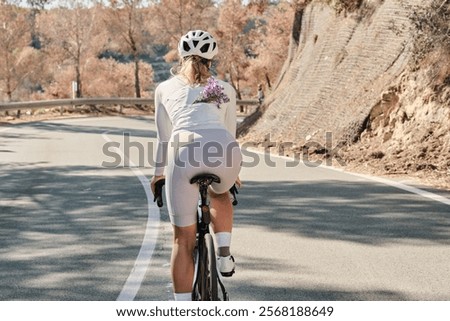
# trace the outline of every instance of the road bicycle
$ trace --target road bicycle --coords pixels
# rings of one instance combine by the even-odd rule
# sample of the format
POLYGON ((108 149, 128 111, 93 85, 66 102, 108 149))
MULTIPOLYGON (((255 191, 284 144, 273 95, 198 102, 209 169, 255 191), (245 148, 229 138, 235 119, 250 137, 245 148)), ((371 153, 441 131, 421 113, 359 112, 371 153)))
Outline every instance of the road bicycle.
MULTIPOLYGON (((220 178, 212 174, 202 174, 194 177, 190 180, 190 184, 197 184, 199 188, 199 204, 197 212, 198 218, 197 224, 196 243, 194 252, 195 264, 195 270, 192 294, 192 300, 197 301, 229 301, 229 296, 222 281, 221 276, 217 269, 216 262, 217 263, 214 242, 209 227, 211 221, 208 192, 208 187, 213 183, 220 183, 220 178)), ((160 208, 163 206, 162 195, 162 188, 165 183, 164 179, 155 182, 155 200, 160 208)), ((237 204, 236 194, 239 192, 234 184, 230 190, 233 205, 237 204)))

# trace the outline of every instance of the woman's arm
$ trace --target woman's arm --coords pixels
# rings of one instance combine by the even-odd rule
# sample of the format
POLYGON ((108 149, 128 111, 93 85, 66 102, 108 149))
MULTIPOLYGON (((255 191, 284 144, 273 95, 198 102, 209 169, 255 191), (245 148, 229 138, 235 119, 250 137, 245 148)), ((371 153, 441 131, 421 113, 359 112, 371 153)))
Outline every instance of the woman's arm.
POLYGON ((226 108, 225 113, 225 126, 228 130, 233 136, 234 137, 236 137, 237 118, 236 113, 236 92, 232 86, 228 84, 227 83, 225 87, 225 92, 230 100, 230 101, 222 106, 226 108))
POLYGON ((168 144, 171 136, 172 130, 172 125, 168 114, 166 109, 162 103, 161 90, 159 86, 155 92, 155 119, 157 131, 157 149, 156 156, 155 169, 154 176, 162 176, 164 173, 164 169, 167 162, 167 154, 168 144))

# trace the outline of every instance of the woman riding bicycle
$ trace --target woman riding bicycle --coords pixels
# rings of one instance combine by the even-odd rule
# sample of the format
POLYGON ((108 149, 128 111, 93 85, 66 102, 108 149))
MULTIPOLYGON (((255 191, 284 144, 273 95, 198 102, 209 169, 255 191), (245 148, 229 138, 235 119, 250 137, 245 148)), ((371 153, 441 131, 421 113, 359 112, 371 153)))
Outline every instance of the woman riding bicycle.
POLYGON ((158 85, 155 94, 155 116, 158 142, 155 171, 150 185, 155 193, 155 183, 164 177, 166 181, 165 187, 168 210, 174 233, 171 261, 171 270, 175 300, 190 300, 194 274, 193 252, 195 245, 197 221, 196 211, 198 202, 198 186, 190 184, 190 179, 199 174, 211 173, 220 177, 221 182, 212 184, 209 191, 212 223, 218 248, 218 270, 225 276, 232 276, 235 267, 234 259, 230 254, 230 248, 233 219, 233 210, 228 191, 236 181, 240 185, 238 176, 241 166, 242 157, 239 146, 235 139, 236 125, 236 93, 232 86, 225 82, 213 79, 210 69, 212 59, 218 52, 216 40, 207 32, 196 29, 181 37, 178 47, 180 58, 180 64, 176 73, 172 78, 158 85))

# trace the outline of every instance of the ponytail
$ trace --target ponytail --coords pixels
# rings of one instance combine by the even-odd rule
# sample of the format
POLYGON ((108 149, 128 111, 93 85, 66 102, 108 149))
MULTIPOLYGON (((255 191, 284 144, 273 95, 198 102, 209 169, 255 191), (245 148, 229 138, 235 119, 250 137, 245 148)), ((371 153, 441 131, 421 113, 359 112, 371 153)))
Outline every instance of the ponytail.
POLYGON ((190 85, 201 84, 206 84, 207 80, 211 75, 210 68, 211 64, 211 60, 206 59, 196 55, 192 55, 181 59, 179 64, 175 70, 171 70, 171 74, 178 74, 184 76, 188 81, 190 85))

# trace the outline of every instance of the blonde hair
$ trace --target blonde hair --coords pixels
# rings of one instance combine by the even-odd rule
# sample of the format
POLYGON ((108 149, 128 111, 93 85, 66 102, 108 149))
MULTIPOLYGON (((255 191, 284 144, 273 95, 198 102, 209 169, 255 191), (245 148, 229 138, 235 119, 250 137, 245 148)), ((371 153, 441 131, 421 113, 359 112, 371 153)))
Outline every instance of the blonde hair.
POLYGON ((196 55, 192 55, 181 59, 179 64, 173 71, 172 69, 172 74, 184 76, 188 81, 190 85, 201 84, 205 84, 210 76, 211 78, 211 73, 210 68, 211 64, 211 60, 206 59, 196 55))

